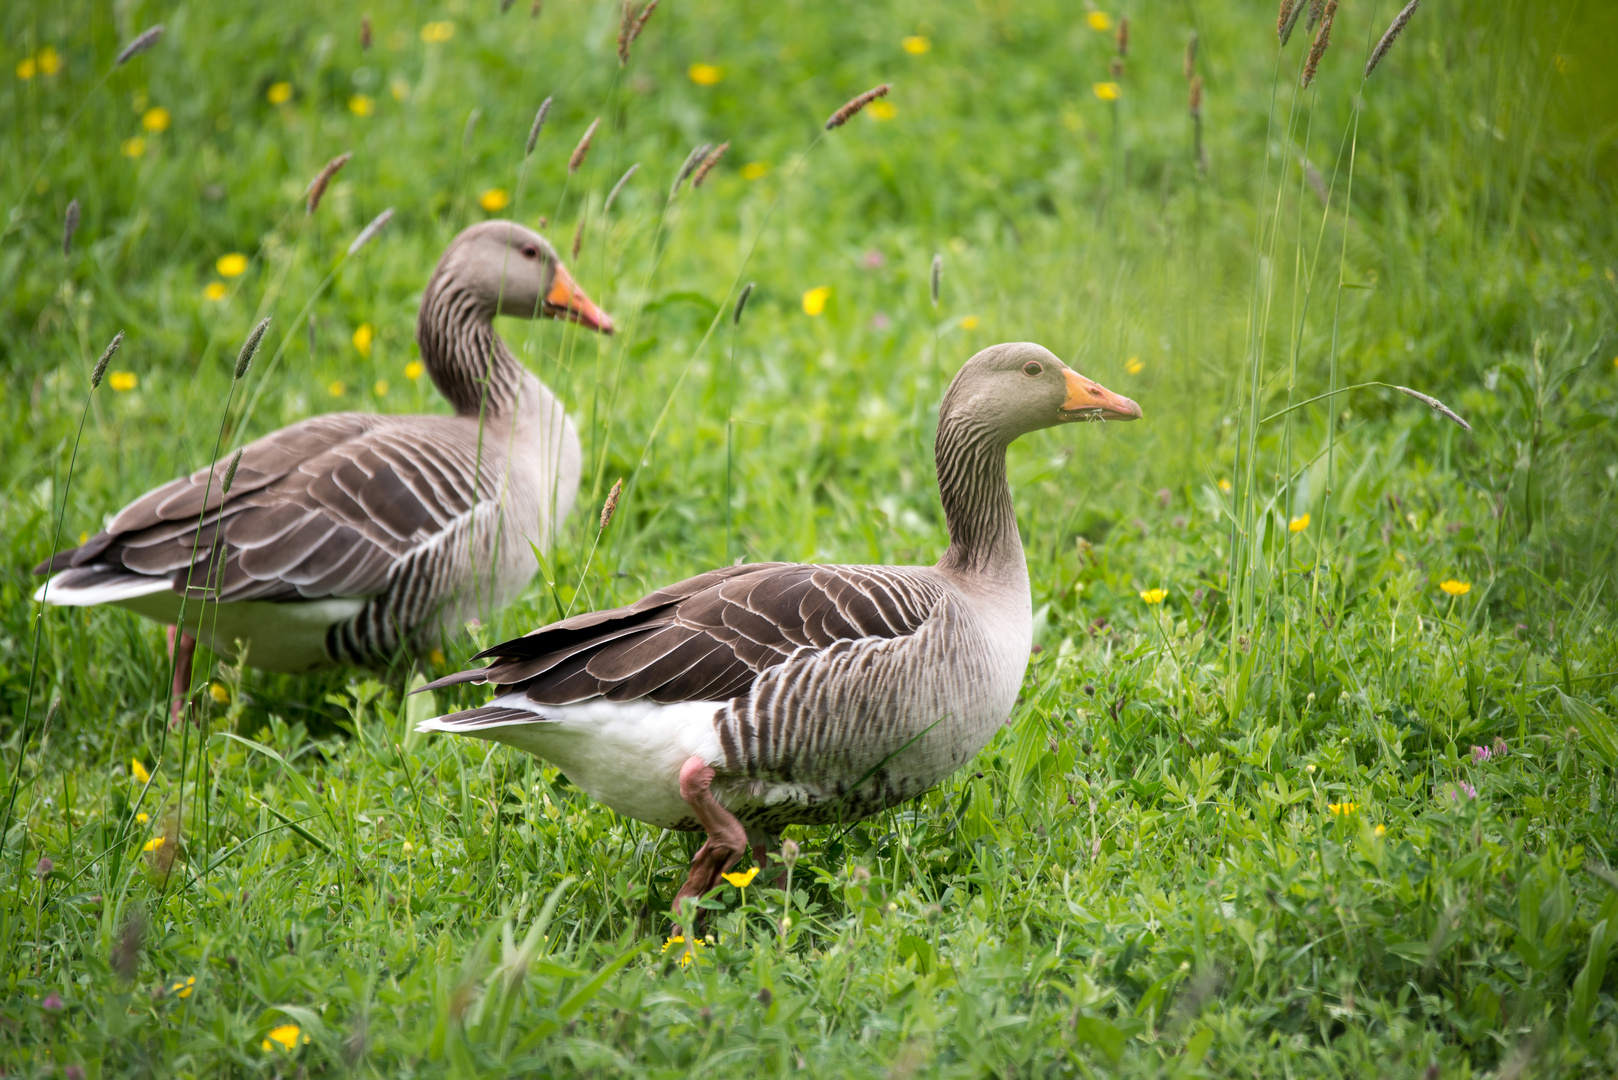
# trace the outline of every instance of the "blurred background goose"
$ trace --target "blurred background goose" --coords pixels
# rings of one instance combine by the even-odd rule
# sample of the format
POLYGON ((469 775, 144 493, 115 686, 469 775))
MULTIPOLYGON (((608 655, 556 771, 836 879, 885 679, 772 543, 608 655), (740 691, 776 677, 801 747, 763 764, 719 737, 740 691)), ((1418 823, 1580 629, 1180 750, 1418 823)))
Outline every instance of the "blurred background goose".
POLYGON ((495 315, 565 319, 610 334, 613 322, 580 290, 545 238, 511 221, 488 221, 463 230, 444 252, 425 291, 416 328, 423 365, 455 415, 328 414, 291 425, 246 445, 228 497, 220 492, 228 460, 157 488, 124 508, 83 546, 58 553, 34 572, 52 575, 34 596, 58 605, 112 604, 173 625, 189 590, 178 640, 171 711, 179 717, 189 686, 196 638, 223 655, 244 643, 248 665, 270 671, 301 672, 332 663, 374 664, 437 645, 447 629, 508 603, 538 569, 530 542, 543 551, 574 502, 581 470, 578 432, 552 391, 520 364, 493 329, 495 315))
POLYGON ((572 617, 484 651, 489 663, 428 685, 493 684, 498 693, 487 705, 422 722, 417 730, 447 732, 505 743, 556 764, 574 784, 618 812, 660 827, 707 832, 674 903, 709 892, 750 843, 761 865, 784 825, 854 821, 917 796, 969 761, 1009 715, 1020 689, 1033 642, 1030 583, 1006 474, 1006 447, 1024 433, 1075 421, 1138 419, 1140 407, 1075 372, 1038 344, 1010 342, 980 351, 957 373, 941 405, 935 449, 938 483, 951 544, 936 566, 742 565, 715 570, 650 594, 631 606, 572 617))

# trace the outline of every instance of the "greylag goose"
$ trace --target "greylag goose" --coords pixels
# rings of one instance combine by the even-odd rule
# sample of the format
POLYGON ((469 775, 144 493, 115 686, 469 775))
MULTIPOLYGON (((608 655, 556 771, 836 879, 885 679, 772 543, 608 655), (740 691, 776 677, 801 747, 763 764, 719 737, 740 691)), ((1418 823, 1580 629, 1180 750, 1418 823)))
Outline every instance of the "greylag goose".
POLYGON ((1021 435, 1067 422, 1139 419, 1140 407, 1081 375, 1037 343, 992 346, 971 358, 952 381, 940 410, 935 450, 938 485, 951 543, 936 566, 741 565, 714 570, 652 593, 630 606, 574 616, 486 650, 487 665, 441 678, 427 688, 465 683, 494 685, 497 695, 484 706, 425 720, 417 728, 506 743, 557 765, 572 783, 617 812, 662 828, 706 832, 674 904, 708 893, 749 844, 761 865, 785 825, 851 822, 918 796, 967 762, 986 744, 1015 704, 1032 646, 1031 588, 1006 473, 1006 447, 1021 435))
POLYGON ((522 590, 538 567, 529 542, 543 550, 574 502, 581 471, 577 430, 550 389, 521 365, 493 329, 495 314, 566 319, 609 334, 613 322, 579 289, 545 238, 511 221, 488 221, 463 230, 444 252, 425 291, 416 328, 422 363, 455 415, 327 414, 292 424, 245 446, 228 496, 221 492, 227 461, 158 487, 121 510, 104 529, 79 547, 58 553, 34 571, 52 575, 34 596, 57 605, 113 604, 172 625, 181 615, 182 594, 190 590, 178 644, 171 711, 177 719, 189 689, 196 638, 226 656, 243 641, 248 665, 271 671, 300 672, 334 663, 384 663, 403 648, 424 652, 481 608, 499 608, 522 590))

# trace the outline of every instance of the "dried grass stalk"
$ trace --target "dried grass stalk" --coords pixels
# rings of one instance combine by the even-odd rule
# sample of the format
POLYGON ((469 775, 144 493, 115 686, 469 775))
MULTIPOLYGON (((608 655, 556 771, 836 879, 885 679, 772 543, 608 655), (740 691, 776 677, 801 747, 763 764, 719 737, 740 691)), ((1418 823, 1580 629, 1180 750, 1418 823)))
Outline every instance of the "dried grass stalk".
POLYGON ((634 163, 626 171, 610 191, 603 208, 603 214, 610 212, 620 193, 630 179, 638 170, 640 164, 634 163))
POLYGON ((120 347, 125 335, 124 331, 120 330, 109 343, 104 350, 93 369, 91 379, 91 390, 97 389, 103 379, 109 363, 120 347))
POLYGON ((240 464, 245 448, 238 448, 230 461, 224 474, 221 486, 221 496, 228 495, 240 464))
POLYGON ((1364 71, 1364 75, 1367 79, 1403 31, 1418 7, 1420 0, 1411 0, 1408 4, 1398 13, 1371 53, 1364 71))
POLYGON ((347 254, 352 256, 369 243, 383 229, 394 214, 394 208, 390 207, 379 214, 368 224, 362 230, 348 248, 347 254))
POLYGON ((598 116, 588 127, 570 157, 568 164, 569 175, 576 173, 583 164, 587 156, 600 121, 598 116))
POLYGON ((149 28, 132 40, 120 51, 115 59, 115 66, 121 66, 134 57, 152 48, 164 33, 164 27, 161 23, 149 28))
POLYGON ((63 251, 65 256, 70 255, 72 242, 80 223, 81 210, 77 198, 71 200, 66 210, 64 219, 63 251))
POLYGON ((553 98, 549 95, 538 108, 525 145, 525 158, 531 155, 536 145, 552 107, 553 98))
POLYGON ((705 158, 713 145, 708 143, 703 143, 693 148, 682 165, 670 190, 671 199, 685 181, 705 158))
POLYGON ((740 291, 734 308, 732 320, 733 326, 739 326, 740 321, 751 294, 755 287, 756 282, 750 282, 740 291))
POLYGON ((1278 36, 1280 43, 1283 48, 1288 44, 1296 24, 1301 14, 1305 9, 1303 0, 1283 0, 1282 14, 1278 22, 1278 36))
POLYGON ((1469 432, 1473 429, 1465 420, 1443 403, 1434 397, 1404 386, 1394 386, 1397 390, 1422 402, 1443 416, 1469 432))
POLYGON ((362 47, 362 51, 369 51, 372 43, 372 27, 369 14, 362 15, 360 33, 360 42, 362 47))
POLYGON ((931 264, 930 277, 930 295, 932 306, 936 309, 939 303, 941 280, 943 275, 944 265, 942 253, 935 253, 931 264))
POLYGON ((727 140, 707 154, 693 175, 692 182, 693 188, 699 188, 703 183, 706 177, 728 150, 730 144, 727 140))
POLYGON ((1326 0, 1323 14, 1307 60, 1301 82, 1303 87, 1308 87, 1315 77, 1319 63, 1329 45, 1332 25, 1337 7, 1337 0, 1326 0))
POLYGON ((272 316, 267 316, 258 323, 248 336, 239 354, 234 373, 234 379, 239 380, 247 373, 271 321, 272 316))
POLYGON ((576 227, 571 246, 571 258, 576 261, 582 246, 582 241, 584 230, 584 220, 581 218, 576 227))
POLYGON ((344 152, 330 160, 309 184, 306 190, 306 216, 312 216, 317 209, 331 181, 352 157, 352 152, 344 152))
POLYGON ((1184 76, 1187 81, 1191 80, 1195 73, 1195 68, 1199 39, 1197 32, 1193 30, 1188 39, 1184 55, 1183 68, 1184 76))
POLYGON ((828 131, 841 126, 872 102, 887 95, 890 90, 890 84, 883 83, 861 94, 847 102, 829 117, 824 126, 828 131))
POLYGON ((620 477, 610 490, 603 505, 600 517, 600 529, 604 530, 609 524, 618 505, 622 490, 623 481, 620 477))

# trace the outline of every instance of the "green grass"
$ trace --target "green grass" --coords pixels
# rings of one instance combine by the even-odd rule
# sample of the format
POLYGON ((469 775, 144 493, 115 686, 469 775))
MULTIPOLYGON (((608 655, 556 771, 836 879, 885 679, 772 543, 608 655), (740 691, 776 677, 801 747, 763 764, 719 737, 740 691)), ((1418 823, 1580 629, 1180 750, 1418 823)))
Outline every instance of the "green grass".
POLYGON ((0 853, 0 1071, 16 1076, 495 1075, 1610 1075, 1618 1063, 1618 634, 1618 370, 1616 18, 1601 3, 1426 3, 1369 83, 1359 73, 1395 4, 1345 1, 1316 85, 1296 90, 1308 33, 1277 55, 1270 5, 1136 4, 1118 102, 1098 99, 1114 47, 1072 4, 663 5, 620 73, 614 4, 398 4, 20 3, 2 12, 0 243, 0 751, 15 807, 0 853), (845 829, 801 829, 790 895, 758 885, 718 895, 711 944, 683 967, 663 935, 692 841, 615 817, 540 763, 500 748, 409 735, 410 718, 479 696, 403 699, 411 668, 287 678, 198 661, 225 701, 204 694, 204 728, 166 734, 162 628, 114 611, 37 611, 28 567, 135 496, 256 435, 323 410, 442 410, 429 385, 409 380, 416 299, 438 254, 494 187, 564 247, 586 220, 577 279, 627 330, 612 340, 512 321, 502 331, 580 419, 590 472, 545 581, 452 644, 446 665, 564 611, 614 604, 741 554, 749 560, 932 561, 945 544, 931 473, 932 418, 947 378, 977 347, 1033 339, 1145 408, 1144 423, 1041 433, 1014 446, 1010 468, 1034 583, 1038 645, 1019 707, 977 762, 916 803, 845 829), (1258 422, 1314 395, 1371 380, 1432 393, 1471 421, 1469 434, 1396 392, 1363 389, 1258 422), (674 172, 695 142, 733 143, 704 188, 664 204, 674 172), (806 151, 840 102, 886 79, 893 118, 860 117, 806 151), (1194 162, 1181 55, 1197 30, 1208 168, 1194 162), (87 391, 90 366, 117 330, 134 389, 87 391), (225 411, 237 347, 263 314, 276 317, 264 351, 225 411), (303 185, 340 151, 355 154, 313 219, 302 215, 303 185), (360 227, 391 205, 393 223, 316 292, 360 227), (100 82, 122 42, 161 20, 162 42, 100 82), (540 99, 557 104, 521 185, 522 144, 540 99), (628 491, 594 555, 596 506, 620 475, 628 491), (566 174, 573 141, 598 114, 603 127, 584 169, 566 174), (21 80, 14 66, 50 45, 62 67, 21 80), (737 278, 758 283, 738 331, 727 322, 737 278), (61 215, 76 196, 84 223, 64 259, 61 215), (642 167, 604 221, 603 198, 633 162, 642 167), (933 253, 946 260, 941 303, 927 296, 933 253), (699 60, 724 71, 711 88, 686 76, 699 60), (815 286, 834 290, 819 317, 800 306, 815 286), (428 20, 454 21, 449 41, 422 41, 428 20), (246 273, 220 279, 216 260, 246 254, 246 273), (292 1052, 265 1040, 287 1023, 300 1029, 292 1052), (170 126, 142 134, 142 116, 160 105, 170 126))

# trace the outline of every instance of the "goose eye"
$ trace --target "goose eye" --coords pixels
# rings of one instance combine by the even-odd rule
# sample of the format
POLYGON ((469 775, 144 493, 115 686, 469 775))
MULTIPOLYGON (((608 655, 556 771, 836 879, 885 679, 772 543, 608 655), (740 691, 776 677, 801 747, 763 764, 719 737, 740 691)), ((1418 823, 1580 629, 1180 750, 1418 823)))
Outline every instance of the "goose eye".
POLYGON ((523 246, 520 250, 522 255, 526 258, 532 260, 538 258, 538 251, 535 245, 528 244, 523 246))
POLYGON ((1024 365, 1023 370, 1025 374, 1031 377, 1039 376, 1043 370, 1042 365, 1037 361, 1030 361, 1024 365))

